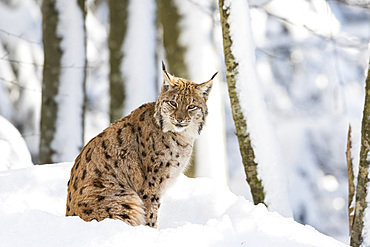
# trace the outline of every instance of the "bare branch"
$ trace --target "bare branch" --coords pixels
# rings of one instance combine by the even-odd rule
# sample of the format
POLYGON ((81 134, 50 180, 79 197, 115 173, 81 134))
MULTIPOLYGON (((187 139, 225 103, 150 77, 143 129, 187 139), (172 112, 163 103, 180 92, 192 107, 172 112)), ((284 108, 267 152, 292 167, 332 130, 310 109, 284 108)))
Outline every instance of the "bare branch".
POLYGON ((22 86, 18 80, 9 80, 5 78, 1 77, 0 78, 1 81, 9 83, 21 89, 34 92, 42 94, 40 93, 42 93, 41 89, 37 90, 39 89, 33 89, 26 87, 22 86))
POLYGON ((23 40, 31 44, 37 45, 41 45, 43 43, 40 41, 34 41, 27 39, 23 37, 23 34, 18 35, 14 34, 11 33, 3 29, 0 29, 0 32, 1 34, 13 37, 23 40))

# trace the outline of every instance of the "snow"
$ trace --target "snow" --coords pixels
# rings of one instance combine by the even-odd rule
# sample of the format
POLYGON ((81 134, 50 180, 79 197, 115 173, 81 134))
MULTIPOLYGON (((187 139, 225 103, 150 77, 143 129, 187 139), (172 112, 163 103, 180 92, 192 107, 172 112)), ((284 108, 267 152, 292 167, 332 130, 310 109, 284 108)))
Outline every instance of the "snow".
MULTIPOLYGON (((283 157, 282 167, 286 170, 285 181, 288 185, 289 201, 296 221, 313 226, 320 231, 348 244, 347 191, 347 173, 345 157, 348 123, 353 127, 353 144, 352 155, 356 164, 358 159, 365 76, 364 71, 369 57, 366 51, 370 33, 369 10, 355 5, 353 0, 348 4, 340 1, 321 1, 249 0, 253 38, 256 46, 256 70, 267 108, 267 113, 276 130, 283 157), (333 175, 338 183, 337 188, 333 175), (319 26, 315 20, 320 20, 319 26)), ((35 162, 38 154, 40 100, 43 62, 41 1, 27 0, 0 1, 0 114, 15 125, 24 138, 35 162)), ((220 100, 215 86, 212 90, 211 97, 215 96, 216 104, 225 104, 225 118, 228 174, 220 174, 222 165, 214 161, 200 164, 208 170, 200 173, 212 177, 220 183, 226 181, 232 192, 251 200, 248 184, 246 183, 225 84, 218 4, 215 0, 174 1, 182 15, 181 28, 181 42, 187 45, 186 61, 192 81, 201 82, 218 70, 215 85, 221 80, 221 93, 225 93, 224 98, 220 100), (206 29, 212 27, 213 31, 206 29)), ((86 21, 87 35, 87 58, 89 62, 87 83, 88 111, 86 116, 85 141, 89 140, 109 125, 109 79, 107 36, 109 30, 107 1, 89 0, 87 4, 88 12, 86 21)), ((146 71, 157 75, 155 81, 161 81, 160 62, 164 59, 157 49, 157 56, 148 51, 160 46, 153 38, 155 2, 133 1, 133 7, 143 2, 148 5, 130 9, 137 12, 129 15, 136 16, 129 25, 135 25, 130 46, 123 47, 124 51, 136 48, 130 59, 135 62, 135 74, 144 78, 146 71), (147 34, 148 40, 136 38, 135 32, 147 34), (157 67, 146 69, 152 62, 153 56, 157 57, 157 67), (139 18, 140 8, 148 10, 139 18)), ((144 95, 157 95, 159 89, 141 80, 131 80, 127 93, 137 101, 132 108, 152 99, 140 97, 144 95)), ((56 215, 39 210, 40 219, 57 219, 52 225, 59 229, 58 223, 71 229, 80 230, 86 238, 94 238, 88 229, 73 226, 60 217, 64 212, 64 201, 56 215)), ((34 221, 17 226, 25 234, 33 229, 32 222, 39 220, 32 210, 27 217, 34 221)), ((57 240, 65 244, 61 234, 66 238, 78 236, 79 232, 65 231, 60 234, 54 232, 57 240)), ((95 225, 104 233, 111 231, 113 237, 107 241, 113 242, 115 233, 122 234, 122 228, 116 231, 95 225)), ((206 122, 210 131, 220 134, 213 124, 214 119, 210 115, 206 122)), ((149 229, 142 232, 153 237, 144 244, 159 236, 149 229)), ((207 150, 207 160, 217 160, 211 150, 207 150)), ((244 239, 235 246, 248 246, 248 242, 244 239)), ((77 64, 68 64, 69 70, 76 70, 77 64)), ((206 128, 200 137, 212 141, 206 134, 206 128)), ((18 144, 12 149, 16 152, 21 150, 18 144)), ((37 226, 43 230, 52 231, 45 226, 37 226)), ((221 138, 210 143, 216 146, 221 138)), ((140 230, 136 230, 135 235, 140 235, 140 230)), ((50 243, 52 237, 45 237, 50 243)), ((0 225, 5 221, 1 218, 0 225)), ((181 235, 181 230, 175 233, 181 235)))
POLYGON ((224 98, 227 93, 226 88, 223 82, 222 69, 218 56, 213 36, 217 36, 217 40, 222 40, 222 35, 220 27, 216 25, 213 16, 207 13, 212 11, 212 2, 207 0, 197 1, 203 7, 201 8, 191 2, 178 0, 176 2, 180 16, 182 16, 179 26, 181 30, 180 34, 179 41, 186 48, 185 59, 186 67, 188 68, 189 80, 194 82, 201 83, 209 80, 214 73, 218 71, 218 75, 214 78, 212 89, 207 102, 208 108, 208 115, 206 120, 206 124, 196 142, 196 158, 195 177, 207 177, 217 179, 220 183, 227 184, 228 180, 227 165, 226 142, 224 110, 224 98))
POLYGON ((259 79, 256 73, 255 56, 254 57, 255 49, 251 27, 248 3, 246 1, 236 0, 234 1, 225 1, 224 9, 226 6, 229 11, 230 35, 232 42, 231 51, 238 65, 236 69, 236 88, 243 113, 246 119, 249 132, 256 159, 255 160, 258 165, 258 172, 263 184, 265 192, 265 201, 271 211, 277 211, 281 214, 287 216, 293 215, 289 203, 287 185, 286 181, 284 164, 276 135, 270 122, 267 115, 267 110, 264 101, 263 95, 259 86, 259 79))
MULTIPOLYGON (((302 25, 285 21, 296 13, 289 13, 284 5, 266 5, 263 10, 257 9, 251 13, 254 21, 254 12, 273 13, 278 16, 268 16, 267 23, 261 23, 262 17, 253 22, 256 30, 260 26, 266 26, 267 30, 261 39, 263 43, 257 44, 257 62, 264 94, 270 116, 276 128, 288 171, 289 189, 289 197, 295 219, 299 222, 315 226, 318 229, 344 242, 348 242, 348 220, 347 205, 348 199, 347 172, 345 156, 348 125, 352 124, 354 146, 359 145, 363 98, 364 69, 367 63, 368 56, 365 48, 369 38, 369 14, 361 15, 367 10, 337 2, 328 1, 330 6, 320 6, 324 8, 332 8, 328 13, 333 13, 340 22, 340 31, 332 37, 325 38, 307 29, 306 16, 302 14, 299 21, 302 25), (334 175, 339 183, 338 190, 328 191, 321 183, 334 175), (357 17, 352 20, 352 13, 357 17), (285 60, 283 54, 289 55, 285 60), (362 25, 360 19, 365 20, 362 25)), ((359 148, 355 148, 351 151, 355 161, 358 157, 359 148)), ((307 11, 315 12, 313 7, 308 7, 307 11)), ((300 9, 290 9, 300 13, 300 9)), ((310 5, 313 1, 304 1, 310 5)), ((322 23, 324 27, 328 23, 322 23)))
MULTIPOLYGON (((4 84, 6 83, 1 83, 0 86, 0 97, 2 101, 0 105, 0 111, 4 117, 10 119, 12 115, 12 106, 10 96, 7 92, 8 87, 4 84)), ((7 82, 14 81, 14 75, 12 72, 10 63, 7 62, 2 59, 0 59, 0 74, 1 76, 0 81, 3 82, 7 82)), ((0 57, 2 58, 6 56, 6 51, 3 49, 3 45, 1 41, 0 42, 0 57)))
POLYGON ((17 122, 16 127, 20 130, 22 134, 26 134, 25 140, 32 154, 38 152, 39 136, 35 133, 39 133, 39 124, 41 100, 41 74, 43 61, 43 57, 41 35, 42 31, 41 24, 41 13, 40 8, 35 8, 35 2, 31 0, 23 0, 20 2, 7 5, 4 1, 0 2, 0 96, 0 114, 14 123, 17 122))
POLYGON ((58 104, 58 114, 57 114, 55 135, 50 147, 57 152, 53 155, 52 160, 56 162, 67 161, 72 161, 78 155, 83 144, 83 131, 82 127, 83 119, 83 109, 84 97, 83 93, 84 89, 85 59, 86 56, 84 22, 83 13, 78 5, 76 1, 63 1, 59 0, 54 3, 59 14, 59 20, 57 30, 58 35, 62 37, 60 46, 63 53, 61 61, 60 85, 58 89, 58 94, 55 99, 58 104))
POLYGON ((107 30, 92 11, 88 11, 86 17, 87 53, 88 67, 87 71, 86 86, 87 110, 85 113, 85 127, 84 138, 86 143, 98 134, 109 125, 109 78, 108 79, 109 71, 109 55, 107 42, 108 38, 107 30))
POLYGON ((11 169, 23 168, 26 167, 34 165, 31 160, 31 156, 26 144, 23 138, 19 132, 10 122, 0 115, 0 171, 11 169))
POLYGON ((39 247, 48 246, 134 246, 203 246, 222 246, 295 247, 314 246, 333 247, 346 245, 318 232, 311 227, 298 224, 289 218, 285 218, 276 213, 271 213, 262 205, 255 206, 244 198, 231 193, 227 186, 221 185, 214 180, 206 178, 190 179, 182 175, 162 200, 159 230, 144 226, 132 227, 118 220, 107 219, 101 222, 85 222, 77 217, 64 217, 67 189, 67 183, 72 163, 63 163, 50 165, 36 166, 15 170, 0 172, 0 230, 1 246, 7 247, 28 246, 35 246, 39 247))
MULTIPOLYGON (((156 62, 156 41, 155 14, 156 8, 155 1, 153 0, 138 1, 130 0, 128 8, 128 21, 126 37, 122 48, 123 52, 123 60, 121 69, 125 82, 125 87, 127 91, 125 100, 123 116, 128 114, 135 109, 144 103, 156 101, 157 91, 157 87, 156 82, 157 74, 160 70, 160 66, 156 62)), ((159 73, 161 77, 163 75, 159 73)))
POLYGON ((295 37, 302 39, 307 38, 311 31, 316 33, 325 37, 332 37, 339 33, 340 28, 340 24, 333 14, 331 9, 327 1, 323 0, 317 0, 309 1, 301 0, 289 1, 289 8, 278 8, 287 3, 287 0, 275 0, 267 4, 267 9, 273 14, 280 16, 284 16, 290 23, 294 23, 294 25, 289 25, 290 28, 295 30, 291 33, 294 33, 295 37), (300 27, 306 27, 306 30, 300 27), (276 11, 279 9, 279 12, 276 11))

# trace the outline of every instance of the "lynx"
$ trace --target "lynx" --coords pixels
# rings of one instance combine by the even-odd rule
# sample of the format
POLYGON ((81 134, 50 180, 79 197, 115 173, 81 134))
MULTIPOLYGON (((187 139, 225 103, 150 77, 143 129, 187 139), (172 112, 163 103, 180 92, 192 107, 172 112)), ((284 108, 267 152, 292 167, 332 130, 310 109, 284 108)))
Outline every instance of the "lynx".
POLYGON ((135 110, 129 115, 118 120, 95 137, 85 146, 75 161, 68 184, 68 193, 66 207, 66 216, 78 216, 86 221, 96 220, 100 221, 106 218, 118 219, 134 226, 143 224, 158 228, 158 211, 160 207, 161 199, 166 190, 186 167, 191 156, 194 141, 203 128, 207 114, 207 107, 206 103, 212 86, 213 80, 217 73, 212 76, 210 80, 201 84, 194 83, 167 73, 163 63, 163 82, 161 92, 156 102, 144 104, 135 110))

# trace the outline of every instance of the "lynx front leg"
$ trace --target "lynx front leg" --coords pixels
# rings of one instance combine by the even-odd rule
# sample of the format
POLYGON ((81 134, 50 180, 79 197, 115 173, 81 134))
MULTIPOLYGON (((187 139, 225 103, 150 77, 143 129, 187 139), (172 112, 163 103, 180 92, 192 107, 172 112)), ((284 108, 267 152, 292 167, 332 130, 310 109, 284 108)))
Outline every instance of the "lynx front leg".
POLYGON ((144 204, 145 214, 145 223, 146 225, 154 228, 158 228, 158 211, 160 207, 160 199, 158 195, 152 190, 149 190, 148 188, 144 188, 146 189, 141 190, 139 194, 144 204))
POLYGON ((159 198, 152 197, 145 200, 144 199, 145 211, 145 219, 146 225, 147 225, 154 228, 158 228, 158 220, 159 214, 158 216, 159 206, 160 208, 159 198))

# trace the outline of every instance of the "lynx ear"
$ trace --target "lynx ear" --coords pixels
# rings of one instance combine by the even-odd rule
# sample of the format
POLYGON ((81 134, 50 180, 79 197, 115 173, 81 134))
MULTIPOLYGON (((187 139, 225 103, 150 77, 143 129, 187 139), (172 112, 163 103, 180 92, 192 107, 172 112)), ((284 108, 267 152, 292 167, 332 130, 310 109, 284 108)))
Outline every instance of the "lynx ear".
POLYGON ((167 73, 164 62, 162 60, 162 70, 164 79, 163 82, 162 88, 162 92, 166 92, 167 91, 172 87, 174 86, 174 84, 172 80, 173 76, 171 76, 171 75, 167 73))
POLYGON ((203 83, 198 85, 197 88, 200 92, 204 99, 207 100, 210 92, 212 88, 213 82, 214 77, 216 76, 218 72, 216 72, 211 78, 211 79, 203 83))

